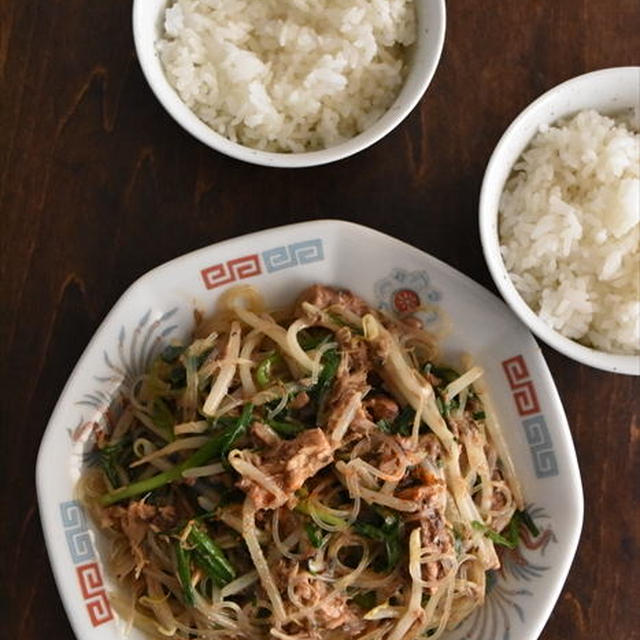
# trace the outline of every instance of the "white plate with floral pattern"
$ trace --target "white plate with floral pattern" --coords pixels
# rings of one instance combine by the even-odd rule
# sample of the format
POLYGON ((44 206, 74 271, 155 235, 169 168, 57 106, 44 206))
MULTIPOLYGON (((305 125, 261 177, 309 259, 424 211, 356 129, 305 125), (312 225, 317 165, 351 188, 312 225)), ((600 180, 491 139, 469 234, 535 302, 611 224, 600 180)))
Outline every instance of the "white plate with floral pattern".
MULTIPOLYGON (((108 601, 111 582, 101 563, 99 537, 73 492, 98 432, 109 429, 120 405, 122 387, 145 369, 158 352, 172 339, 186 337, 192 328, 194 308, 207 312, 213 310, 222 291, 239 283, 255 285, 272 307, 291 303, 298 290, 318 281, 352 289, 374 305, 392 312, 415 312, 429 328, 448 328, 442 343, 443 359, 454 364, 464 352, 482 366, 530 509, 541 535, 524 537, 518 549, 502 554, 503 568, 490 576, 486 603, 457 628, 445 634, 446 640, 533 640, 538 637, 560 593, 577 547, 583 519, 582 487, 573 443, 559 396, 542 355, 530 333, 501 301, 461 273, 419 250, 369 228, 334 220, 321 220, 259 232, 207 247, 173 260, 147 273, 127 290, 103 322, 80 359, 62 393, 42 439, 37 466, 37 490, 45 538, 58 589, 76 635, 81 640, 121 640, 125 629, 108 601)), ((141 640, 144 636, 133 629, 128 638, 141 640)))

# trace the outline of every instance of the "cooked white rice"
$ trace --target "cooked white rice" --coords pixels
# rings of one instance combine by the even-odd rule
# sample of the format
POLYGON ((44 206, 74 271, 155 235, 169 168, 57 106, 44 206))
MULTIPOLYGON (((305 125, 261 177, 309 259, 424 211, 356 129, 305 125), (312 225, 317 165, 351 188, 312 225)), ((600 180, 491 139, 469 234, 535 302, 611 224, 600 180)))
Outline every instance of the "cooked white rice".
POLYGON ((356 135, 371 125, 390 107, 398 93, 406 73, 403 49, 415 41, 416 20, 413 0, 178 0, 171 3, 165 12, 164 34, 157 46, 167 77, 182 99, 198 117, 219 133, 244 145, 274 151, 297 152, 333 146, 356 135))
POLYGON ((607 352, 640 353, 640 136, 638 132, 638 113, 616 118, 605 117, 594 111, 584 111, 565 122, 543 127, 514 166, 514 173, 507 184, 500 203, 500 229, 501 249, 506 267, 517 289, 528 304, 550 326, 566 336, 607 352))

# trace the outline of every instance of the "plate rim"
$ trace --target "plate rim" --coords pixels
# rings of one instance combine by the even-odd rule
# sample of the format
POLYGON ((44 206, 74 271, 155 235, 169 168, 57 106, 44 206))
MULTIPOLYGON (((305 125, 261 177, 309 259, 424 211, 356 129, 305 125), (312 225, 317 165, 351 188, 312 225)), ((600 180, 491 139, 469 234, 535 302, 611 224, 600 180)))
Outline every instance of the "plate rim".
POLYGON ((67 406, 69 390, 85 365, 85 361, 109 325, 112 318, 145 281, 153 279, 160 272, 187 260, 208 254, 213 250, 223 250, 238 242, 250 242, 260 236, 302 231, 307 228, 320 226, 368 235, 391 243, 421 259, 426 258, 468 287, 481 291, 516 319, 529 340, 531 352, 536 358, 536 371, 544 383, 550 406, 560 419, 555 421, 553 432, 561 437, 567 449, 566 464, 568 478, 564 481, 570 488, 570 494, 574 499, 574 520, 567 536, 568 551, 556 565, 559 577, 541 598, 536 621, 531 623, 529 640, 537 638, 548 621, 565 583, 576 553, 584 522, 584 493, 575 445, 560 396, 541 349, 528 328, 502 299, 470 277, 436 257, 412 245, 376 229, 352 222, 334 218, 320 218, 313 220, 272 227, 226 239, 194 250, 171 259, 147 271, 132 282, 123 292, 99 324, 73 368, 60 393, 42 436, 38 451, 35 469, 38 508, 49 561, 59 595, 74 633, 79 640, 89 638, 85 634, 86 624, 84 609, 76 605, 71 591, 76 585, 67 584, 63 579, 64 568, 70 566, 61 554, 55 552, 54 533, 47 509, 46 498, 48 493, 46 489, 49 441, 55 436, 55 424, 67 406))

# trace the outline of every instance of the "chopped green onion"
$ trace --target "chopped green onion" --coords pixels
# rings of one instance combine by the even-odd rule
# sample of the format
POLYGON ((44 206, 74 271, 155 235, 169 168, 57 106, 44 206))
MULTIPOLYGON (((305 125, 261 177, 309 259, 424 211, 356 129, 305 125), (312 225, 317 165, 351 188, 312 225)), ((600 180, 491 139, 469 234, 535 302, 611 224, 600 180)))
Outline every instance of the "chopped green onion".
POLYGON ((194 591, 191 579, 191 574, 189 562, 190 553, 184 549, 179 539, 174 542, 179 581, 182 587, 184 599, 188 605, 193 606, 194 604, 194 591))
POLYGON ((188 539, 189 543, 193 545, 193 552, 195 560, 217 585, 221 587, 232 581, 236 575, 236 571, 229 561, 220 547, 198 526, 192 525, 189 532, 188 539))
POLYGON ((188 458, 170 469, 154 476, 133 483, 110 492, 102 496, 100 500, 102 505, 107 506, 128 498, 144 494, 181 479, 183 471, 192 468, 201 466, 213 458, 219 459, 225 457, 233 445, 245 432, 250 421, 253 405, 247 404, 244 408, 241 416, 229 426, 217 433, 205 444, 188 458))
POLYGON ((262 360, 261 360, 256 369, 256 381, 260 387, 266 387, 271 381, 272 376, 271 371, 273 366, 282 360, 281 355, 275 352, 272 352, 262 360))

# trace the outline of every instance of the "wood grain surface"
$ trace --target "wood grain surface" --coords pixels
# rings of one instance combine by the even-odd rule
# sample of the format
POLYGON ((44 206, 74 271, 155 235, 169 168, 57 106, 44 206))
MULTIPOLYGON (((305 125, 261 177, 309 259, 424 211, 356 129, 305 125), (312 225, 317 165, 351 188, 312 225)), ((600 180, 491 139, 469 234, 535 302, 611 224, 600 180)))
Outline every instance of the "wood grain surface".
MULTIPOLYGON (((1 369, 0 638, 23 640, 74 638, 55 587, 43 542, 35 497, 34 470, 38 444, 62 386, 95 329, 125 288, 148 269, 187 251, 250 231, 320 217, 338 217, 369 225, 424 249, 493 289, 481 252, 477 228, 478 192, 486 162, 502 131, 526 104, 556 83, 592 69, 640 63, 640 5, 637 0, 457 0, 448 3, 448 29, 443 57, 433 82, 419 106, 397 130, 369 150, 338 164, 305 170, 275 170, 246 165, 213 152, 180 129, 162 109, 144 81, 134 53, 128 0, 0 0, 0 357, 1 369)), ((568 414, 582 471, 585 493, 585 522, 580 546, 565 588, 541 637, 545 640, 609 638, 620 640, 640 638, 640 391, 638 379, 596 371, 543 348, 568 414)))

